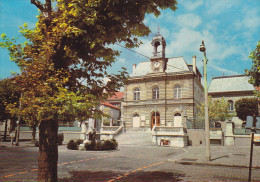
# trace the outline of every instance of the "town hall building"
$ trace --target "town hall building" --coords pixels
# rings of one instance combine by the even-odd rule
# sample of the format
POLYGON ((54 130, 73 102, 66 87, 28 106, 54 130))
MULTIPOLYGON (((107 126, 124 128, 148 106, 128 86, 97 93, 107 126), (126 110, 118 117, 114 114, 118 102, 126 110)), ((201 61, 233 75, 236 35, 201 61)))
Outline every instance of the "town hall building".
POLYGON ((199 103, 204 102, 204 89, 201 83, 201 74, 196 66, 196 56, 192 57, 193 61, 193 65, 188 65, 185 61, 183 57, 166 58, 165 52, 166 42, 163 36, 158 33, 152 40, 153 51, 153 55, 148 61, 133 65, 133 72, 128 80, 126 81, 124 91, 123 114, 123 122, 125 123, 126 129, 134 128, 138 129, 151 130, 154 126, 175 127, 187 127, 187 122, 195 124, 198 110, 197 107, 199 103))

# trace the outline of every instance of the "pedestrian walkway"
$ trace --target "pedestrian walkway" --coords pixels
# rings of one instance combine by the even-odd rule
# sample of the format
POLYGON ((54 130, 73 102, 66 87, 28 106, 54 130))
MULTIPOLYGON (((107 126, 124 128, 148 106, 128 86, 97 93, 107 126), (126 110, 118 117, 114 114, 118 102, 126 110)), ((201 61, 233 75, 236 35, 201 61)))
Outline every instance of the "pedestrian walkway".
POLYGON ((126 131, 126 133, 123 133, 115 139, 117 140, 119 145, 140 145, 147 146, 156 145, 152 143, 152 135, 150 131, 126 131))
POLYGON ((6 142, 2 141, 0 143, 0 147, 35 147, 35 145, 30 141, 32 140, 21 140, 20 139, 19 144, 20 145, 16 146, 16 142, 14 141, 12 146, 11 141, 7 141, 9 140, 5 141, 6 142))
MULTIPOLYGON (((249 167, 250 151, 250 146, 211 146, 210 149, 211 157, 211 161, 207 161, 206 158, 206 154, 205 156, 206 151, 205 146, 198 146, 194 147, 190 146, 191 147, 184 148, 184 153, 181 154, 170 159, 168 161, 183 164, 209 165, 237 167, 249 167)), ((253 160, 252 167, 256 168, 260 168, 260 146, 254 146, 253 155, 253 160)))

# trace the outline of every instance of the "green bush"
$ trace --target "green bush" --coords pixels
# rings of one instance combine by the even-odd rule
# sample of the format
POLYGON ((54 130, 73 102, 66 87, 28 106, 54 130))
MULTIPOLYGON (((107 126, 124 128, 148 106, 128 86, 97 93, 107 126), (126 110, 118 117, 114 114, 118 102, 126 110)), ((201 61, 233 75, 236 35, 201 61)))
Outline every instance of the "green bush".
POLYGON ((68 144, 67 145, 67 149, 74 150, 78 150, 78 146, 76 142, 74 140, 70 140, 68 144))
POLYGON ((77 139, 75 143, 78 145, 76 146, 78 146, 83 143, 84 140, 80 139, 78 139, 78 141, 77 139))
POLYGON ((110 140, 108 140, 100 141, 96 143, 89 142, 85 144, 85 149, 88 150, 116 150, 118 148, 118 144, 116 140, 114 139, 110 140))
POLYGON ((64 137, 63 133, 58 133, 58 136, 57 141, 58 145, 62 145, 62 144, 64 137))
POLYGON ((246 121, 247 116, 258 116, 258 104, 259 102, 257 98, 243 98, 236 101, 235 106, 236 111, 237 115, 241 120, 246 121))

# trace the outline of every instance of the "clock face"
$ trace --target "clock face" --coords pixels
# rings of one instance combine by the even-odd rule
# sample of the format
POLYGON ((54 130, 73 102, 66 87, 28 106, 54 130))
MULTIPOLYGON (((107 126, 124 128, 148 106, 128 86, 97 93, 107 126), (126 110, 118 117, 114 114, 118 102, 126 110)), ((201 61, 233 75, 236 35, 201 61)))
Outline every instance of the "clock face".
POLYGON ((156 68, 160 67, 160 62, 155 62, 154 65, 155 69, 156 68))

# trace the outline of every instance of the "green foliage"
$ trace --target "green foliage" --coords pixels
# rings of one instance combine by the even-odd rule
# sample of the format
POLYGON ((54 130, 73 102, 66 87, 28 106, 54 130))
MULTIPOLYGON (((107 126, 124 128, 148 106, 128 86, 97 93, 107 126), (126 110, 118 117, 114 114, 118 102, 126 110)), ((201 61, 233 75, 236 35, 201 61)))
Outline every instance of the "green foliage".
POLYGON ((83 143, 83 140, 81 139, 77 139, 79 140, 74 141, 76 140, 70 140, 67 144, 67 149, 72 150, 78 150, 79 146, 79 145, 83 143))
POLYGON ((259 102, 257 98, 243 98, 237 101, 236 100, 235 106, 237 115, 241 120, 246 121, 246 117, 249 116, 258 116, 258 106, 259 102))
POLYGON ((255 50, 251 52, 249 58, 253 60, 252 61, 253 65, 252 64, 251 70, 246 70, 246 72, 250 77, 250 83, 251 83, 255 86, 259 86, 260 84, 260 41, 258 41, 257 45, 255 50))
POLYGON ((78 150, 78 146, 76 142, 74 140, 70 140, 67 145, 67 149, 72 150, 78 150))
MULTIPOLYGON (((160 13, 160 9, 164 9, 169 8, 175 11, 177 2, 174 0, 133 0, 129 1, 117 0, 97 0, 93 1, 85 0, 58 0, 54 1, 50 0, 41 1, 37 0, 31 0, 31 3, 35 5, 40 11, 35 28, 30 30, 25 23, 20 29, 20 32, 27 41, 23 43, 18 43, 16 39, 9 39, 4 33, 1 37, 0 47, 8 49, 11 58, 21 69, 21 74, 17 75, 15 79, 17 84, 21 87, 23 95, 22 100, 22 109, 20 109, 14 104, 10 104, 8 109, 13 115, 18 114, 22 116, 29 124, 43 126, 42 131, 48 130, 51 125, 40 125, 44 122, 52 121, 56 123, 58 119, 71 118, 76 117, 80 122, 89 118, 97 119, 102 117, 102 113, 96 109, 101 101, 105 100, 109 95, 122 87, 124 82, 127 77, 127 73, 124 68, 119 73, 108 74, 106 70, 113 64, 120 52, 110 47, 116 43, 120 43, 129 48, 137 47, 141 44, 140 37, 149 35, 150 31, 143 21, 147 13, 152 13, 157 17, 160 13), (110 80, 104 84, 104 76, 110 80)), ((44 169, 40 165, 38 181, 57 181, 57 174, 49 175, 42 175, 45 170, 52 174, 51 167, 44 169)), ((53 144, 50 140, 58 134, 54 132, 47 137, 41 140, 46 140, 49 145, 53 144)), ((39 155, 39 157, 54 155, 58 154, 48 150, 48 146, 43 147, 47 155, 39 155)), ((52 161, 47 159, 43 159, 49 166, 56 165, 56 161, 52 161)))
POLYGON ((11 79, 5 79, 0 81, 0 121, 7 120, 5 119, 10 119, 12 118, 9 112, 6 108, 6 107, 8 104, 12 104, 16 106, 20 105, 19 104, 20 92, 18 87, 13 83, 11 79))
POLYGON ((63 139, 64 141, 64 137, 63 133, 58 133, 58 140, 57 138, 58 145, 62 145, 63 139))
POLYGON ((78 141, 77 139, 75 143, 78 145, 76 146, 78 146, 83 143, 83 140, 82 139, 78 139, 78 141))
POLYGON ((118 142, 114 139, 110 140, 99 141, 94 144, 93 142, 89 142, 85 144, 85 149, 88 150, 116 150, 118 147, 118 142))
MULTIPOLYGON (((214 100, 209 96, 208 102, 209 110, 209 120, 210 122, 221 121, 225 121, 226 119, 230 119, 232 118, 234 114, 230 113, 228 109, 229 107, 229 103, 224 100, 226 99, 222 98, 219 100, 214 100)), ((204 120, 205 114, 205 105, 206 104, 202 103, 198 106, 200 112, 199 113, 199 118, 202 120, 204 120)))
MULTIPOLYGON (((249 58, 253 60, 252 61, 253 64, 250 70, 245 70, 247 75, 251 76, 250 77, 250 78, 249 82, 255 86, 258 87, 260 86, 260 41, 258 41, 257 45, 255 50, 251 52, 249 58)), ((258 98, 260 98, 260 93, 258 89, 255 93, 258 98)))

